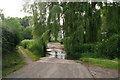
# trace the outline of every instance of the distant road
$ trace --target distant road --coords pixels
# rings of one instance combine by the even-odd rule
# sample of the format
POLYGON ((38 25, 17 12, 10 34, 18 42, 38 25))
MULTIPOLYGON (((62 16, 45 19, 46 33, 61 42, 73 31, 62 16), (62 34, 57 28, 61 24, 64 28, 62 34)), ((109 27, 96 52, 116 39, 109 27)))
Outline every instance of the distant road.
POLYGON ((47 48, 52 49, 64 49, 63 46, 62 48, 60 43, 48 43, 47 46, 47 48))

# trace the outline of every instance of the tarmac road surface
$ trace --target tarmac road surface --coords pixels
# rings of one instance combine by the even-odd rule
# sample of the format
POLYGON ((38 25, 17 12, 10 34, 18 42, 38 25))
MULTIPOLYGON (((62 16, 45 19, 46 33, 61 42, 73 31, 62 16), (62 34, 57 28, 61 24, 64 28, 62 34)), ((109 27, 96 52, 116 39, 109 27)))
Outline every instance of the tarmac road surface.
POLYGON ((79 63, 77 63, 72 60, 67 60, 54 58, 44 57, 37 61, 29 64, 25 66, 19 70, 13 73, 6 77, 9 78, 92 78, 91 74, 90 73, 87 68, 83 65, 79 63))

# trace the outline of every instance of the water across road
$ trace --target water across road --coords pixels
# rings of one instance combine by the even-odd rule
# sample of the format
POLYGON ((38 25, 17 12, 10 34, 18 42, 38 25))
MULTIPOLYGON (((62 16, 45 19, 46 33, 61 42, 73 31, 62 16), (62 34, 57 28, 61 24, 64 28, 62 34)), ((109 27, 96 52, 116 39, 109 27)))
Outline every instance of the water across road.
POLYGON ((60 43, 48 43, 47 48, 47 50, 46 50, 48 53, 50 58, 56 58, 61 59, 65 59, 67 54, 66 53, 63 48, 63 46, 62 48, 60 43))

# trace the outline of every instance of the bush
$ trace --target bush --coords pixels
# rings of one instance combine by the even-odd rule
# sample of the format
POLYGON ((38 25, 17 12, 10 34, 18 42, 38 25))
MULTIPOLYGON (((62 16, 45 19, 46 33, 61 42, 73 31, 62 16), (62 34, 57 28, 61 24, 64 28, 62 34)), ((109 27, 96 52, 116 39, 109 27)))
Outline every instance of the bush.
POLYGON ((108 39, 102 42, 98 47, 99 53, 104 55, 106 57, 110 59, 113 59, 118 57, 119 49, 120 51, 120 46, 118 45, 120 42, 120 35, 116 34, 113 35, 108 39))
MULTIPOLYGON (((91 57, 96 50, 96 45, 94 44, 89 44, 85 43, 87 44, 79 43, 78 43, 68 37, 67 36, 64 40, 65 49, 68 54, 67 53, 67 58, 72 59, 79 59, 81 57, 86 55, 89 56, 91 55, 91 57), (72 43, 72 44, 71 45, 71 43, 72 43), (74 44, 73 45, 73 43, 74 43, 74 44)), ((95 56, 95 55, 94 54, 94 56, 95 56)))
POLYGON ((42 56, 43 52, 43 47, 39 42, 35 41, 32 42, 26 47, 31 51, 36 55, 39 56, 42 56))
POLYGON ((20 44, 22 46, 25 48, 29 48, 27 47, 33 42, 35 41, 33 40, 29 40, 25 39, 27 40, 22 40, 20 44))
POLYGON ((84 44, 84 49, 83 47, 84 51, 82 54, 82 57, 87 57, 100 58, 104 58, 113 59, 118 58, 118 53, 120 53, 119 49, 120 51, 120 46, 118 45, 120 42, 120 35, 116 34, 113 35, 109 38, 101 42, 94 44, 84 44))
POLYGON ((21 41, 21 44, 19 45, 23 46, 23 47, 28 49, 37 56, 40 56, 38 57, 42 56, 44 51, 43 50, 43 45, 41 45, 38 41, 34 40, 25 40, 21 41))
POLYGON ((84 48, 82 49, 84 49, 84 53, 82 53, 82 57, 87 57, 100 58, 104 58, 113 59, 118 58, 118 53, 120 53, 119 49, 120 51, 120 46, 118 45, 120 42, 120 35, 116 34, 113 35, 109 38, 101 42, 94 44, 84 44, 84 48))
MULTIPOLYGON (((95 43, 89 44, 85 43, 87 44, 83 44, 83 52, 81 56, 84 57, 93 57, 94 58, 101 57, 101 54, 98 53, 98 47, 99 43, 95 43)), ((103 56, 102 55, 102 57, 103 57, 103 56)))
POLYGON ((83 49, 83 44, 74 42, 72 38, 71 40, 70 37, 68 37, 64 39, 64 43, 65 49, 67 53, 67 58, 70 59, 75 59, 76 60, 80 58, 81 56, 81 52, 82 54, 84 50, 83 49), (71 45, 71 43, 72 43, 72 44, 71 45), (73 45, 73 43, 74 43, 74 44, 73 45))
POLYGON ((81 57, 87 57, 100 58, 104 58, 113 59, 118 58, 118 53, 120 53, 120 45, 119 47, 120 43, 120 35, 116 34, 113 35, 107 39, 101 42, 95 43, 84 43, 86 44, 77 43, 73 41, 69 37, 65 38, 64 45, 65 45, 65 49, 68 54, 67 55, 68 58, 73 59, 79 59, 81 57))
POLYGON ((75 44, 69 47, 72 47, 68 49, 71 49, 69 55, 68 53, 68 57, 70 57, 72 59, 79 59, 81 57, 100 57, 99 53, 97 51, 98 49, 95 43, 93 44, 88 43, 90 44, 85 43, 87 44, 81 44, 77 43, 79 44, 75 44))
POLYGON ((89 44, 85 43, 87 44, 83 44, 83 52, 87 52, 94 53, 96 49, 96 44, 95 43, 93 44, 89 44))
POLYGON ((2 28, 2 53, 6 54, 7 53, 10 51, 12 52, 16 46, 20 41, 20 40, 19 36, 14 33, 10 32, 7 28, 3 27, 2 28))

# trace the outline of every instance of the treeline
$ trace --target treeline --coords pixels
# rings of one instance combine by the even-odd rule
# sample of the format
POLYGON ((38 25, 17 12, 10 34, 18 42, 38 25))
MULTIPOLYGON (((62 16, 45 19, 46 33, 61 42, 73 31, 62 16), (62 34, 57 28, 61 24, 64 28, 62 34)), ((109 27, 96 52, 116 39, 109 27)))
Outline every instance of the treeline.
MULTIPOLYGON (((26 25, 28 26, 26 28, 25 25, 23 22, 24 18, 27 19, 28 19, 28 17, 20 18, 14 18, 8 17, 4 17, 4 15, 1 11, 0 16, 0 21, 1 19, 0 23, 1 21, 0 26, 1 24, 0 28, 2 31, 2 35, 1 33, 2 39, 2 47, 1 45, 2 49, 2 75, 3 77, 12 72, 15 70, 19 69, 21 67, 25 64, 22 54, 20 54, 20 50, 19 52, 17 45, 18 46, 23 39, 32 39, 32 29, 30 25, 26 25)), ((33 17, 29 18, 32 19, 32 18, 33 17)))
MULTIPOLYGON (((120 33, 119 34, 120 26, 119 28, 120 19, 120 3, 118 2, 109 3, 105 2, 58 2, 34 2, 34 4, 30 5, 30 9, 28 9, 28 13, 31 8, 31 10, 33 14, 34 25, 33 32, 35 42, 39 43, 39 45, 41 48, 43 53, 45 52, 46 44, 52 39, 50 39, 52 34, 53 35, 55 39, 56 42, 57 40, 59 31, 63 29, 64 39, 60 39, 64 42, 66 53, 67 51, 67 58, 72 59, 78 59, 81 57, 95 57, 106 58, 111 59, 118 58, 119 48, 120 39, 119 41, 120 33), (63 20, 63 25, 59 23, 63 20)), ((45 56, 45 54, 42 55, 45 56)))
POLYGON ((2 51, 4 54, 2 55, 9 53, 10 50, 10 52, 13 51, 20 42, 21 41, 24 39, 32 39, 32 33, 31 35, 32 31, 32 27, 30 26, 25 27, 22 23, 22 19, 18 18, 4 18, 2 21, 2 28, 1 26, 2 30, 2 51))
POLYGON ((120 45, 119 47, 120 39, 120 31, 119 33, 120 27, 119 28, 120 22, 120 3, 115 2, 111 3, 99 3, 95 2, 89 3, 75 3, 69 2, 71 3, 63 3, 62 6, 63 6, 64 22, 63 29, 65 33, 64 43, 65 47, 65 51, 66 50, 68 54, 68 58, 73 59, 78 59, 81 57, 95 57, 113 59, 118 58, 118 54, 120 53, 120 45))
POLYGON ((30 5, 30 9, 26 8, 25 10, 29 9, 28 10, 27 12, 31 11, 33 15, 32 17, 26 17, 22 19, 16 18, 4 18, 4 15, 1 15, 2 23, 3 36, 2 37, 3 41, 2 45, 3 47, 3 51, 1 51, 5 54, 15 49, 16 45, 20 44, 21 45, 25 48, 29 49, 30 50, 34 53, 40 56, 46 56, 45 52, 46 50, 46 46, 49 41, 51 41, 51 34, 55 37, 55 41, 57 41, 59 30, 63 30, 64 34, 64 38, 62 41, 64 42, 66 53, 67 51, 67 58, 72 59, 78 59, 85 56, 88 57, 99 57, 113 59, 118 57, 119 49, 119 39, 120 35, 119 31, 120 29, 119 25, 120 21, 120 13, 119 15, 120 9, 120 4, 116 2, 111 3, 93 2, 92 3, 86 2, 79 2, 81 3, 73 2, 59 2, 61 3, 53 2, 55 3, 49 2, 34 2, 34 4, 30 5), (63 20, 63 25, 59 23, 63 20))

